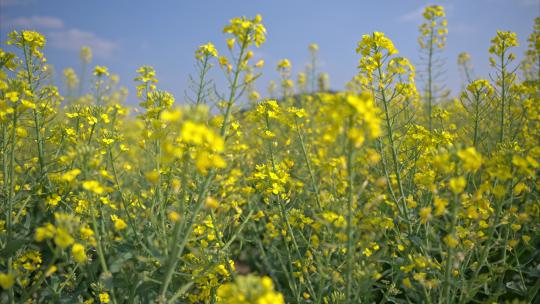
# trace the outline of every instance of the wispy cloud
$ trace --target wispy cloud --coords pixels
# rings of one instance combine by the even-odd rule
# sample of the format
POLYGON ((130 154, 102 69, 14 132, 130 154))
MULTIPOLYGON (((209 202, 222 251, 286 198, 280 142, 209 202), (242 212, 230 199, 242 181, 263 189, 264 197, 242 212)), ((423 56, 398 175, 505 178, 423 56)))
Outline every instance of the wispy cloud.
POLYGON ((418 21, 422 19, 422 14, 425 6, 421 6, 417 8, 402 15, 398 17, 398 20, 402 22, 407 22, 418 21))
POLYGON ((31 0, 0 0, 0 7, 6 7, 11 6, 24 5, 28 4, 33 1, 31 0))
POLYGON ((49 37, 50 45, 55 48, 76 51, 80 50, 81 46, 86 46, 90 47, 95 55, 105 57, 109 56, 119 47, 116 43, 107 39, 100 37, 94 33, 77 29, 68 29, 60 31, 56 31, 49 33, 49 37))
MULTIPOLYGON (((414 9, 399 16, 398 19, 401 22, 420 22, 423 18, 423 12, 426 6, 435 5, 435 3, 427 3, 425 4, 420 6, 414 9)), ((439 1, 443 3, 437 3, 437 5, 443 5, 445 10, 447 13, 452 11, 453 9, 453 4, 448 2, 444 3, 444 1, 439 1)), ((527 0, 521 0, 524 1, 529 1, 527 0)))
MULTIPOLYGON (((540 6, 540 2, 537 0, 516 0, 511 4, 517 4, 523 7, 532 7, 536 6, 536 7, 540 6)), ((482 0, 485 2, 489 4, 504 4, 508 2, 508 0, 482 0)))
POLYGON ((36 29, 64 29, 64 24, 62 20, 58 18, 54 17, 42 16, 33 16, 31 17, 21 17, 9 20, 6 23, 7 27, 17 28, 36 29))
POLYGON ((457 24, 449 24, 448 27, 449 32, 451 33, 468 34, 474 33, 478 30, 476 28, 469 24, 461 23, 457 24))
MULTIPOLYGON (((79 51, 82 46, 86 46, 90 47, 95 55, 101 57, 110 57, 118 47, 118 43, 100 36, 94 32, 81 30, 81 29, 67 27, 63 21, 57 17, 47 16, 31 16, 29 17, 20 17, 7 20, 5 23, 6 28, 13 29, 28 29, 41 31, 46 34, 48 41, 48 45, 54 48, 71 51, 79 51)), ((0 0, 1 1, 14 1, 12 0, 0 0)))
POLYGON ((540 2, 537 0, 519 0, 518 3, 523 6, 526 7, 540 7, 540 2))

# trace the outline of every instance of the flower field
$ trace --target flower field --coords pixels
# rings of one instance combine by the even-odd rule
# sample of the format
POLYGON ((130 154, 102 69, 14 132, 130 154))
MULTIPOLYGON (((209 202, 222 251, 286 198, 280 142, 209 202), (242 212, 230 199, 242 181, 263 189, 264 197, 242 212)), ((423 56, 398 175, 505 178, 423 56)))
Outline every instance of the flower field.
POLYGON ((399 46, 380 31, 358 37, 356 75, 342 92, 328 90, 328 76, 318 70, 318 45, 309 46, 310 65, 299 75, 291 75, 292 62, 283 58, 276 67, 279 77, 269 85, 268 95, 256 91, 264 61, 254 59, 254 51, 263 48, 268 34, 261 16, 235 18, 224 24, 223 35, 227 48, 218 50, 213 43, 203 44, 193 53, 198 73, 192 79, 195 94, 186 102, 161 89, 152 66, 140 66, 130 95, 108 67, 92 65, 92 49, 84 48, 79 52, 84 74, 69 68, 61 71, 63 81, 57 84, 47 60, 46 36, 32 30, 13 31, 0 51, 0 303, 246 303, 534 303, 540 299, 540 199, 538 175, 540 165, 540 17, 535 20, 528 41, 518 41, 514 32, 494 30, 490 48, 485 51, 485 61, 492 65, 489 79, 473 78, 470 56, 464 52, 456 60, 442 61, 448 33, 444 7, 427 6, 417 35, 422 64, 416 67, 398 53, 399 46), (439 71, 457 64, 465 77, 461 92, 449 94, 439 71), (213 84, 214 70, 225 79, 227 86, 220 92, 213 84), (517 44, 528 46, 521 62, 514 53, 517 44))

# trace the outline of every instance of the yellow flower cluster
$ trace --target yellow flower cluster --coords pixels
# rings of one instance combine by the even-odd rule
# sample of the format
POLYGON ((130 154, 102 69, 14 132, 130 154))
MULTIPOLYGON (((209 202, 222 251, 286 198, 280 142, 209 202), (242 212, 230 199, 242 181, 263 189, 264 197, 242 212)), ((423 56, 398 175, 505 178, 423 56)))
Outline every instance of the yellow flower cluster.
POLYGON ((151 91, 155 90, 156 86, 154 85, 158 82, 154 68, 150 66, 143 66, 135 71, 139 74, 134 80, 141 83, 137 87, 137 96, 140 98, 145 98, 147 94, 151 91))
POLYGON ((73 90, 79 87, 79 79, 74 69, 70 68, 66 68, 63 72, 63 76, 65 80, 66 85, 69 90, 73 90))
POLYGON ((433 46, 437 46, 437 48, 442 49, 446 44, 446 37, 448 33, 446 15, 443 7, 439 5, 433 5, 425 8, 423 13, 423 17, 426 21, 420 25, 420 31, 421 34, 418 40, 421 48, 430 48, 433 46))
POLYGON ((226 164, 224 159, 218 154, 224 151, 224 143, 223 139, 206 125, 195 123, 187 120, 182 126, 178 140, 183 143, 193 146, 195 148, 193 157, 194 157, 197 169, 202 173, 206 173, 209 168, 224 168, 226 164))
POLYGON ((470 54, 466 52, 463 52, 458 55, 458 61, 457 61, 459 65, 463 65, 468 63, 469 61, 470 63, 471 58, 470 54))
POLYGON ((503 55, 506 51, 512 47, 520 46, 517 40, 517 36, 515 32, 507 31, 497 31, 496 35, 491 41, 491 45, 488 52, 494 55, 499 56, 503 55))
POLYGON ((376 59, 382 59, 383 53, 390 55, 398 54, 398 50, 394 46, 393 42, 381 32, 374 32, 370 35, 363 35, 361 40, 358 44, 356 52, 364 56, 372 55, 376 59))
POLYGON ((266 39, 266 30, 262 23, 262 18, 260 15, 256 15, 253 19, 249 19, 245 17, 231 19, 228 25, 224 27, 223 32, 226 33, 232 34, 237 41, 241 46, 244 44, 248 46, 254 43, 256 47, 260 47, 264 43, 266 39))
POLYGON ((288 164, 281 162, 283 163, 268 164, 264 164, 256 165, 255 171, 250 179, 255 182, 255 189, 267 195, 274 195, 284 199, 287 197, 287 186, 290 181, 289 168, 288 164))
POLYGON ((382 132, 381 127, 380 110, 375 106, 373 96, 367 93, 364 93, 360 95, 348 95, 346 99, 347 103, 354 109, 353 115, 357 121, 358 125, 361 129, 355 128, 351 130, 348 135, 354 142, 357 148, 361 146, 364 142, 366 137, 373 139, 379 137, 382 132))
POLYGON ((259 277, 252 275, 246 276, 238 276, 234 283, 228 283, 220 286, 217 291, 217 303, 228 304, 284 304, 285 302, 282 294, 275 292, 272 280, 268 277, 259 277))
POLYGON ((283 59, 279 61, 277 65, 278 71, 281 70, 290 70, 292 65, 288 59, 283 59))
POLYGON ((199 60, 207 60, 207 58, 214 57, 218 57, 218 52, 213 43, 208 43, 203 45, 202 45, 196 50, 195 57, 199 60))
POLYGON ((382 33, 376 31, 371 35, 363 35, 362 40, 358 43, 358 47, 355 51, 361 55, 358 67, 360 72, 352 81, 360 85, 358 89, 368 91, 379 90, 380 94, 382 89, 395 91, 388 94, 399 99, 406 99, 415 98, 417 94, 416 87, 414 82, 415 76, 415 69, 405 57, 392 57, 399 52, 394 46, 392 41, 382 33))
POLYGON ((104 66, 96 66, 93 73, 95 76, 100 77, 106 76, 106 77, 110 76, 109 71, 108 73, 108 68, 104 66))
MULTIPOLYGON (((77 228, 79 225, 78 221, 79 219, 69 214, 59 213, 54 213, 56 225, 49 223, 41 227, 38 227, 35 232, 35 239, 38 243, 49 239, 53 239, 55 244, 62 249, 66 249, 70 246, 72 246, 71 253, 74 260, 79 263, 85 263, 87 259, 84 245, 77 243, 73 237, 77 228)), ((91 243, 95 242, 92 236, 94 232, 87 228, 81 227, 81 239, 85 239, 91 243), (87 232, 84 230, 90 230, 87 232)))
POLYGON ((0 287, 1 287, 6 290, 10 289, 14 284, 15 282, 15 275, 8 273, 1 273, 0 271, 0 287))
POLYGON ((8 45, 14 45, 24 49, 28 48, 31 54, 32 55, 38 58, 43 59, 43 55, 41 52, 45 45, 46 41, 45 37, 41 34, 37 32, 33 31, 24 30, 20 32, 14 31, 8 35, 10 39, 7 42, 8 45))

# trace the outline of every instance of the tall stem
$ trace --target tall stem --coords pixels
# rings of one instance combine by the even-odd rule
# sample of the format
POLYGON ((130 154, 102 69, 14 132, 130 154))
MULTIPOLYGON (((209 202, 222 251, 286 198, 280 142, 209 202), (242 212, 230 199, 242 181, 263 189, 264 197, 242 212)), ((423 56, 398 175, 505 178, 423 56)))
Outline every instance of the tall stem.
MULTIPOLYGON (((7 244, 9 244, 11 240, 12 236, 12 224, 13 226, 12 220, 13 206, 14 184, 15 176, 14 178, 15 156, 16 139, 17 117, 17 109, 15 106, 12 121, 11 140, 11 147, 9 157, 9 183, 8 196, 7 229, 7 244)), ((11 273, 12 269, 12 255, 8 259, 8 273, 11 273)), ((14 303, 14 296, 13 289, 10 289, 9 297, 11 303, 14 303)))
MULTIPOLYGON (((448 254, 446 263, 445 268, 445 284, 444 284, 442 296, 444 296, 446 300, 445 303, 452 304, 451 295, 451 285, 452 267, 454 255, 454 250, 455 249, 448 245, 448 254)), ((455 225, 456 227, 457 221, 457 216, 458 206, 459 202, 457 194, 454 196, 454 200, 452 205, 451 216, 451 220, 448 235, 453 238, 454 230, 455 225)))
MULTIPOLYGON (((352 222, 353 214, 354 192, 354 172, 353 168, 354 154, 354 149, 352 140, 348 138, 346 147, 347 159, 348 190, 347 205, 347 226, 346 230, 347 236, 347 251, 346 288, 346 298, 348 303, 353 303, 352 294, 353 296, 352 287, 352 271, 354 262, 353 243, 353 235, 352 222)), ((348 123, 348 130, 350 131, 353 126, 353 117, 350 115, 348 123)))
MULTIPOLYGON (((500 126, 499 143, 502 143, 504 139, 504 133, 505 113, 506 91, 506 68, 505 64, 504 59, 505 52, 503 50, 500 57, 501 61, 501 107, 500 126)), ((504 41, 503 44, 502 49, 504 49, 504 41)))
POLYGON ((315 180, 315 178, 312 167, 311 162, 309 158, 304 140, 302 134, 301 134, 299 125, 296 119, 295 117, 295 120, 296 130, 300 140, 302 152, 304 157, 310 178, 312 186, 313 192, 314 190, 317 206, 320 210, 321 208, 321 204, 319 190, 315 180))
POLYGON ((203 93, 203 89, 205 84, 205 76, 208 69, 208 55, 206 55, 204 59, 203 64, 202 70, 199 79, 199 84, 197 92, 196 106, 197 105, 201 104, 202 100, 203 93))
MULTIPOLYGON (((389 109, 388 105, 389 101, 387 99, 384 87, 379 90, 383 103, 384 108, 386 125, 387 129, 387 135, 390 145, 393 163, 394 171, 396 177, 401 198, 402 208, 402 212, 407 222, 409 228, 409 232, 413 231, 409 220, 409 216, 406 208, 405 197, 405 193, 404 188, 402 183, 401 172, 399 166, 397 152, 393 137, 393 131, 390 119, 389 109)), ((379 81, 382 81, 383 74, 381 70, 381 64, 379 61, 378 67, 378 71, 379 81)), ((387 182, 389 183, 392 181, 388 180, 387 182)), ((400 202, 395 202, 398 203, 398 207, 400 202)))
POLYGON ((432 71, 433 49, 433 36, 434 34, 432 29, 430 36, 429 44, 428 65, 428 84, 427 88, 428 114, 428 121, 429 131, 432 131, 432 106, 433 100, 432 96, 433 92, 432 83, 433 82, 432 75, 432 71))
MULTIPOLYGON (((169 258, 166 273, 164 277, 160 292, 160 301, 166 302, 166 293, 178 261, 178 257, 182 254, 193 228, 196 217, 202 208, 209 187, 215 175, 215 169, 211 169, 200 188, 194 210, 187 225, 182 242, 178 246, 177 241, 182 226, 179 222, 175 223, 173 231, 173 239, 171 243, 173 247, 169 258)), ((231 112, 231 108, 236 98, 236 90, 238 86, 238 81, 241 70, 241 65, 248 42, 248 35, 245 35, 246 39, 242 43, 239 56, 237 61, 230 93, 227 105, 226 111, 221 129, 220 135, 226 140, 226 135, 228 128, 231 112)))
POLYGON ((246 39, 242 43, 239 56, 237 60, 236 67, 234 74, 233 81, 231 85, 231 89, 227 104, 227 106, 224 118, 223 125, 222 124, 220 135, 225 139, 226 134, 228 130, 229 124, 230 114, 232 106, 236 98, 236 92, 238 85, 238 80, 241 70, 241 66, 245 51, 247 49, 248 39, 246 34, 246 39))
MULTIPOLYGON (((43 142, 41 134, 41 129, 39 113, 37 109, 33 110, 34 127, 36 136, 36 140, 38 152, 38 159, 40 167, 40 177, 43 177, 45 173, 45 159, 43 146, 43 142)), ((23 39, 23 49, 27 80, 30 92, 34 95, 34 87, 32 70, 31 63, 31 59, 28 54, 28 52, 23 39)))
POLYGON ((478 142, 478 138, 479 118, 479 110, 480 96, 479 92, 478 94, 475 94, 475 109, 474 126, 474 130, 473 145, 476 149, 477 148, 478 142))
MULTIPOLYGON (((89 204, 91 207, 90 211, 91 213, 92 223, 93 229, 96 234, 96 241, 98 257, 101 266, 106 276, 112 276, 107 265, 103 248, 101 234, 99 231, 95 214, 96 211, 92 202, 91 204, 89 204)), ((116 304, 116 299, 114 293, 114 289, 111 289, 112 299, 112 303, 116 304)))

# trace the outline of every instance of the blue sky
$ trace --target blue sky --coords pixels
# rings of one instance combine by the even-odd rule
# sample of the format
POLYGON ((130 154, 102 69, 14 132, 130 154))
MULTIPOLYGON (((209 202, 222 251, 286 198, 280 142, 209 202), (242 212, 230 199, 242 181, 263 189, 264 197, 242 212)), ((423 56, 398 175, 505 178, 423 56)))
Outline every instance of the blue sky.
MULTIPOLYGON (((106 65, 114 73, 120 75, 121 83, 131 91, 128 103, 135 103, 134 84, 135 70, 142 65, 152 65, 156 69, 160 87, 173 93, 179 101, 183 99, 188 83, 188 76, 194 73, 194 52, 198 45, 211 41, 220 49, 225 50, 223 27, 232 17, 261 15, 268 32, 267 41, 255 54, 266 61, 264 76, 256 86, 264 93, 270 79, 277 79, 276 62, 283 58, 291 59, 294 73, 303 70, 308 60, 308 45, 314 42, 319 44, 321 69, 330 74, 331 89, 342 89, 355 73, 359 56, 355 52, 356 45, 363 34, 381 30, 393 40, 401 55, 407 57, 415 64, 419 61, 417 38, 422 8, 430 4, 440 4, 446 7, 449 32, 447 47, 442 56, 447 59, 445 81, 455 94, 461 83, 456 63, 457 54, 463 51, 471 53, 475 74, 479 77, 488 77, 489 69, 487 50, 496 30, 511 30, 517 33, 521 44, 516 53, 520 59, 526 47, 526 39, 532 30, 534 18, 540 15, 540 0, 448 0, 435 2, 414 0, 380 0, 376 1, 346 0, 325 1, 319 0, 278 0, 266 1, 250 0, 167 1, 131 0, 0 0, 0 35, 3 45, 7 34, 14 29, 33 29, 44 33, 48 40, 45 54, 59 74, 66 67, 79 67, 78 50, 83 45, 91 46, 94 53, 93 65, 106 65)), ((215 73, 217 84, 224 84, 221 73, 215 73)))

